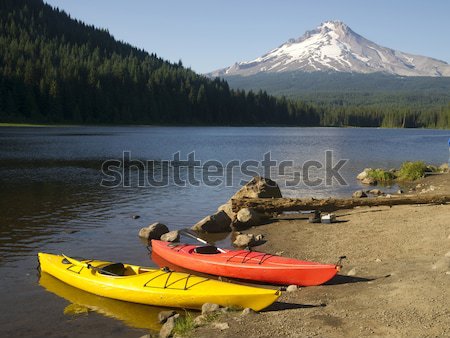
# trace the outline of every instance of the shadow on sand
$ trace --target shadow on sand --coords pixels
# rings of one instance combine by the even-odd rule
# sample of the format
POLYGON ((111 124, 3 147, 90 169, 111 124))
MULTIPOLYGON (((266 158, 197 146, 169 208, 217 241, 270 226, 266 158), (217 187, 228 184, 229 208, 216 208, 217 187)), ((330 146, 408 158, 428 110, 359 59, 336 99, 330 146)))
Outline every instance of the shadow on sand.
POLYGON ((313 308, 324 307, 327 305, 325 304, 319 304, 315 305, 311 304, 300 304, 281 302, 277 301, 265 309, 260 312, 264 312, 279 311, 285 310, 296 309, 302 309, 313 308))

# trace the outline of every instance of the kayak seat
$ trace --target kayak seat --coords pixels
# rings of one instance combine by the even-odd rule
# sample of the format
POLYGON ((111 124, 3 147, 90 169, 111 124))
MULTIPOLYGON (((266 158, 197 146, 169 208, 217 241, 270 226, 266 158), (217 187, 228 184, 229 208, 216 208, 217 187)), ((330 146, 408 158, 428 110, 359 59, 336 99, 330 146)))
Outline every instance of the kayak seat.
POLYGON ((126 271, 124 264, 120 263, 113 263, 103 267, 98 271, 102 274, 106 274, 105 275, 111 274, 120 276, 124 276, 125 274, 125 269, 126 271))
POLYGON ((204 254, 215 254, 219 253, 219 251, 217 247, 210 245, 208 246, 203 246, 195 248, 194 251, 195 253, 204 254))

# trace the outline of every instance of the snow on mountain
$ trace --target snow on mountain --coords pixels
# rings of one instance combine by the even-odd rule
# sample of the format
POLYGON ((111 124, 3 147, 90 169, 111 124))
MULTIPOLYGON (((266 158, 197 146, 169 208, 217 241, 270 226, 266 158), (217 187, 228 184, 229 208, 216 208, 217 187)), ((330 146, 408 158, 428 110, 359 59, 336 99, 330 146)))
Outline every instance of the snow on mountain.
POLYGON ((427 57, 405 53, 381 46, 364 38, 353 31, 345 24, 339 21, 328 21, 321 24, 317 29, 307 32, 301 37, 297 39, 291 39, 277 48, 260 57, 250 61, 236 63, 230 67, 211 72, 208 76, 226 76, 239 75, 243 76, 254 75, 262 72, 270 73, 300 71, 309 72, 321 71, 328 72, 344 72, 367 73, 379 72, 396 75, 407 76, 450 76, 450 65, 443 61, 427 57))

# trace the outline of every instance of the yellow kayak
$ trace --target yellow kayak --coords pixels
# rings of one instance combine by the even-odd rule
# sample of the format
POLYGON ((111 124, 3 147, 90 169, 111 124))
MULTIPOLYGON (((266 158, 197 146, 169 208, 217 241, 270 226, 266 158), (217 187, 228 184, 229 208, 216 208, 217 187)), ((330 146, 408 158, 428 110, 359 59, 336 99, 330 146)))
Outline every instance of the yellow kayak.
POLYGON ((275 302, 280 295, 280 291, 269 289, 232 284, 184 273, 142 267, 133 265, 94 260, 85 260, 79 261, 69 257, 43 253, 38 253, 41 270, 70 285, 79 289, 101 296, 130 302, 167 307, 176 307, 196 309, 200 309, 204 303, 214 303, 224 306, 235 306, 245 308, 250 308, 256 311, 261 310, 275 302))

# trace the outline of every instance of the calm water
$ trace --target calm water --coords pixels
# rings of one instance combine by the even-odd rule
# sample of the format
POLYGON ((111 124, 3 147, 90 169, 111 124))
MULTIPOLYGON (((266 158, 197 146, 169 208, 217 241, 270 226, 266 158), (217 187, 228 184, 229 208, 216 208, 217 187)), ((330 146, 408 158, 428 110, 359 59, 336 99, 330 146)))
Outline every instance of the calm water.
MULTIPOLYGON (((356 174, 366 167, 398 167, 404 160, 422 160, 435 164, 447 163, 449 131, 421 130, 310 128, 252 128, 102 127, 58 127, 54 128, 0 128, 0 270, 2 277, 0 281, 0 335, 63 336, 99 335, 140 336, 134 329, 158 329, 154 319, 160 309, 102 299, 73 289, 47 277, 40 280, 36 271, 38 251, 43 251, 151 265, 145 246, 137 237, 139 228, 155 221, 164 222, 172 228, 187 227, 212 212, 238 189, 240 180, 249 178, 237 170, 226 170, 226 164, 233 160, 255 160, 261 162, 265 153, 269 152, 275 161, 292 160, 294 165, 282 175, 273 167, 270 174, 281 186, 283 194, 287 196, 347 196, 360 187, 355 179, 356 174), (103 160, 122 158, 123 151, 129 151, 132 158, 153 164, 141 177, 164 177, 163 162, 173 160, 173 154, 179 152, 181 161, 187 159, 188 154, 195 151, 195 159, 201 161, 216 160, 222 164, 221 170, 228 175, 231 186, 223 184, 212 187, 205 184, 182 187, 171 183, 164 187, 138 186, 139 175, 132 170, 129 187, 107 188, 99 185, 104 176, 100 170, 103 160), (322 185, 312 188, 302 184, 295 187, 287 186, 286 181, 292 178, 292 171, 301 171, 303 164, 310 159, 324 163, 326 150, 333 150, 333 165, 341 159, 348 159, 340 172, 347 184, 343 186, 334 181, 332 185, 322 185), (72 301, 96 310, 87 315, 69 316, 62 312, 72 301), (139 219, 133 220, 131 215, 141 215, 139 219)), ((193 174, 197 179, 206 174, 201 168, 181 167, 180 172, 181 179, 193 174)), ((324 178, 324 172, 319 170, 314 173, 315 177, 324 178)), ((229 239, 223 238, 220 245, 230 246, 229 239)))

